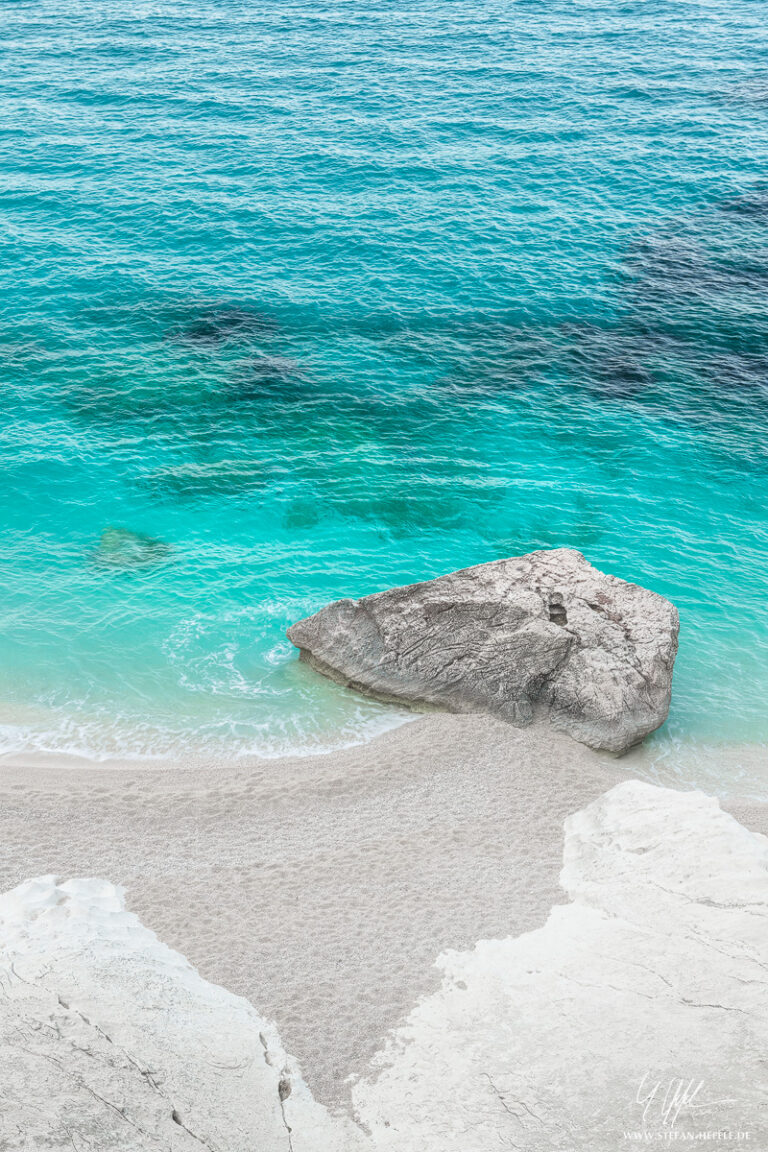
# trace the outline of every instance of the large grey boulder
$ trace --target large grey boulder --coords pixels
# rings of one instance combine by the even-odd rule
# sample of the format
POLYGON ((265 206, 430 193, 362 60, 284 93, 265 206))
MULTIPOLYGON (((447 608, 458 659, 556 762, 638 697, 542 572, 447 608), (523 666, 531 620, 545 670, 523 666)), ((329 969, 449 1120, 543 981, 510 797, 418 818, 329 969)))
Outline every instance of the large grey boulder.
POLYGON ((289 628, 288 636, 306 662, 341 684, 388 701, 460 712, 487 712, 521 727, 543 719, 587 745, 621 754, 662 724, 668 712, 679 625, 676 607, 659 595, 596 570, 577 550, 559 549, 479 565, 426 582, 396 588, 355 600, 338 600, 289 628))

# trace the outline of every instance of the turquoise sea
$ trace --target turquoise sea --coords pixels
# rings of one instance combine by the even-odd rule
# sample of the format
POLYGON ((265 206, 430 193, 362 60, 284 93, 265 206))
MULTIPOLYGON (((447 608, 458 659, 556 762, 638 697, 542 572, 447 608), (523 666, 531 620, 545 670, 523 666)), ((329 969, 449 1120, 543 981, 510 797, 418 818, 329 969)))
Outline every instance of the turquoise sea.
POLYGON ((401 719, 398 713, 347 694, 298 664, 284 629, 327 601, 538 548, 573 545, 601 568, 664 593, 680 606, 682 627, 672 715, 656 741, 768 743, 768 3, 761 0, 518 0, 274 0, 270 5, 224 0, 17 0, 0 8, 1 66, 0 329, 1 459, 0 747, 79 751, 93 756, 235 751, 270 755, 352 742, 401 719))

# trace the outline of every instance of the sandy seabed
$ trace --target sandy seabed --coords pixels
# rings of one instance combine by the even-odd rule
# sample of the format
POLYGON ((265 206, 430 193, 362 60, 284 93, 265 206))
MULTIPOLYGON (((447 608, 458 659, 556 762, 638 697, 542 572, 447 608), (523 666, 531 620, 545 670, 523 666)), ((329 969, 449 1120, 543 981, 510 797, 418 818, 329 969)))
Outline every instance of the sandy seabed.
MULTIPOLYGON (((0 891, 41 873, 102 877, 126 887, 129 906, 164 942, 183 953, 205 978, 247 998, 276 1023, 286 1047, 297 1056, 314 1095, 329 1105, 346 1101, 349 1075, 362 1072, 390 1029, 401 1023, 419 999, 437 989, 441 977, 433 962, 445 949, 470 949, 478 939, 519 935, 543 925, 553 904, 566 902, 557 880, 562 864, 563 820, 623 779, 652 776, 647 750, 640 749, 617 761, 545 730, 518 730, 484 717, 435 714, 419 718, 362 746, 316 757, 178 767, 101 767, 6 760, 0 768, 0 891)), ((766 807, 734 798, 722 804, 750 829, 766 832, 766 807)))

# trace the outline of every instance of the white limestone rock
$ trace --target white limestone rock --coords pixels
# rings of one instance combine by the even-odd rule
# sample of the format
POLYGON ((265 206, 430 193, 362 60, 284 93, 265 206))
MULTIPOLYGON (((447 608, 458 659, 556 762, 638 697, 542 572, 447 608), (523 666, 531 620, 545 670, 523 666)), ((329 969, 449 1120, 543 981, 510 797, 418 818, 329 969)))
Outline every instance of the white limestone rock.
POLYGON ((487 712, 522 727, 542 718, 585 744, 619 754, 662 725, 668 713, 679 626, 677 609, 660 595, 597 571, 578 551, 561 549, 491 562, 417 584, 396 588, 355 600, 339 600, 291 626, 287 635, 305 660, 321 672, 350 687, 388 701, 465 712, 487 712))
POLYGON ((750 1132, 742 1147, 767 1147, 768 1080, 763 1065, 768 1024, 768 839, 747 831, 700 792, 679 793, 628 780, 566 821, 565 861, 561 881, 572 902, 554 907, 544 927, 521 937, 481 941, 470 951, 440 956, 442 987, 418 1005, 351 1091, 357 1123, 329 1113, 314 1100, 274 1029, 244 1000, 208 983, 125 910, 121 892, 106 881, 37 878, 0 897, 0 1144, 4 1152, 112 1152, 497 1152, 617 1152, 649 1142, 669 1147, 689 1133, 750 1132))
POLYGON ((573 903, 554 907, 544 928, 520 937, 479 942, 471 952, 448 952, 437 961, 444 974, 440 990, 417 1006, 375 1061, 375 1074, 354 1086, 356 1114, 379 1150, 406 1152, 556 1152, 617 1152, 646 1142, 668 1147, 688 1133, 750 1132, 742 1147, 768 1147, 768 1081, 764 1063, 768 1016, 768 839, 747 831, 710 799, 697 792, 678 793, 630 780, 566 821, 565 865, 560 879, 573 903))
POLYGON ((313 1099, 293 1060, 284 1051, 274 1026, 262 1019, 248 1002, 204 981, 182 956, 160 943, 125 907, 121 890, 102 880, 72 880, 61 884, 49 876, 28 881, 0 898, 0 1147, 5 1152, 64 1149, 79 1152, 290 1152, 354 1152, 359 1147, 355 1130, 332 1117, 313 1099))

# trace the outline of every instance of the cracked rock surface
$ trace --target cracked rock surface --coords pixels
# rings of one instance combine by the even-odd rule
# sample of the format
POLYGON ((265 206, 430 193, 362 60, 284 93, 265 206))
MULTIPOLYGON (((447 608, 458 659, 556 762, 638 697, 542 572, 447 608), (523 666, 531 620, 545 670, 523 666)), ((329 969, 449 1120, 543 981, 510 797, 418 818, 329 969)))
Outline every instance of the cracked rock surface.
POLYGON ((669 1147, 690 1132, 750 1132, 746 1147, 764 1147, 768 1129, 768 1085, 763 1068, 768 1027, 768 838, 745 829, 700 792, 680 793, 629 780, 567 819, 562 883, 572 903, 553 907, 545 927, 516 938, 480 941, 472 951, 444 953, 438 962, 444 976, 440 991, 422 1001, 375 1060, 372 1076, 356 1085, 352 1098, 378 1149, 420 1152, 489 1152, 498 1148, 533 1152, 614 1152, 643 1143, 669 1147))
POLYGON ((768 1021, 768 838, 748 831, 701 793, 671 791, 631 780, 618 785, 566 821, 562 883, 572 903, 554 906, 544 926, 520 936, 481 941, 470 951, 444 953, 438 960, 443 984, 418 1004, 352 1088, 353 1117, 329 1112, 313 1098, 273 1027, 246 1001, 208 983, 124 909, 121 891, 105 881, 38 878, 0 897, 0 1146, 4 1152, 68 1149, 83 1152, 457 1152, 517 1149, 527 1152, 613 1152, 648 1142, 665 1145, 687 1132, 748 1131, 747 1147, 765 1147, 768 1090, 763 1068, 768 1021))
POLYGON ((0 1147, 4 1152, 61 1149, 78 1152, 304 1152, 355 1152, 357 1133, 331 1117, 311 1095, 274 1029, 247 1001, 203 980, 181 955, 168 949, 124 907, 122 891, 104 880, 73 880, 60 884, 51 876, 26 882, 0 898, 0 1147))
POLYGON ((479 565, 421 583, 396 588, 355 600, 338 600, 289 628, 288 636, 306 662, 344 685, 389 701, 458 712, 486 712, 520 727, 544 718, 557 729, 594 748, 621 754, 662 724, 668 713, 679 626, 677 609, 656 593, 597 571, 578 551, 560 548, 479 565))

